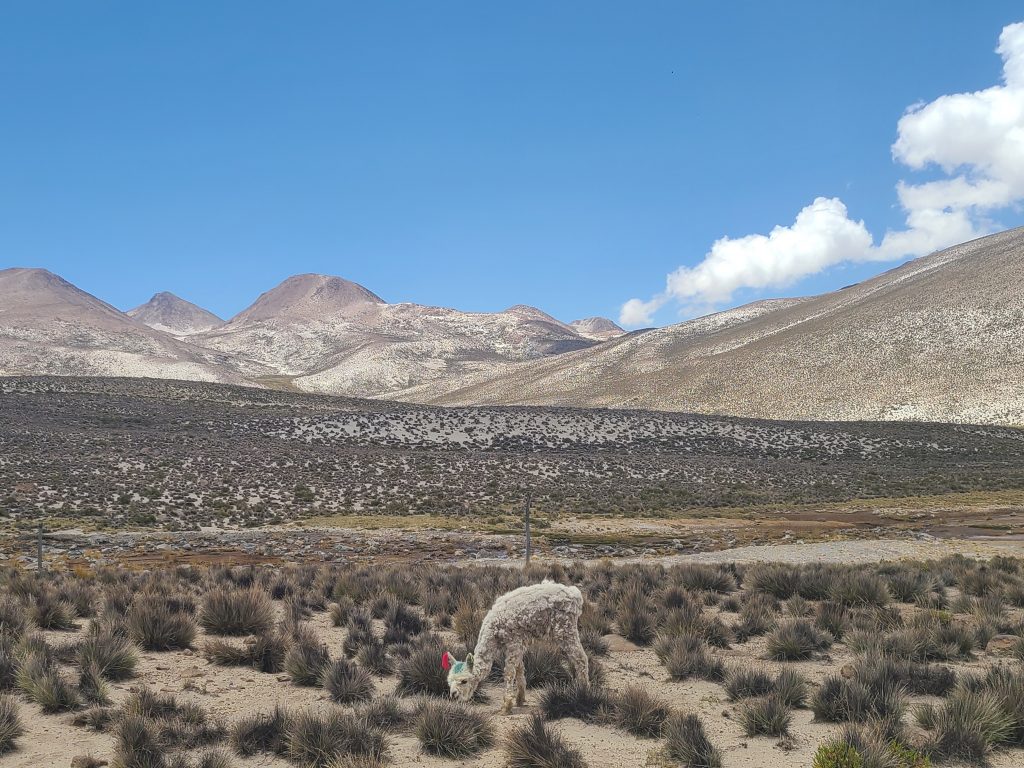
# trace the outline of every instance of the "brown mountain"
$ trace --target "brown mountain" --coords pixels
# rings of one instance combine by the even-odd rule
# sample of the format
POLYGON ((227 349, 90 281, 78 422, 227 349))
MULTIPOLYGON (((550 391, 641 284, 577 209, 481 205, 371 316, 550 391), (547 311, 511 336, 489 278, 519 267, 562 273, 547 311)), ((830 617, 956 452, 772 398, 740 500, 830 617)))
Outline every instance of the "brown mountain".
POLYGON ((223 320, 210 312, 169 292, 161 292, 154 295, 148 302, 127 312, 129 316, 150 327, 177 336, 186 336, 213 329, 224 324, 223 320))

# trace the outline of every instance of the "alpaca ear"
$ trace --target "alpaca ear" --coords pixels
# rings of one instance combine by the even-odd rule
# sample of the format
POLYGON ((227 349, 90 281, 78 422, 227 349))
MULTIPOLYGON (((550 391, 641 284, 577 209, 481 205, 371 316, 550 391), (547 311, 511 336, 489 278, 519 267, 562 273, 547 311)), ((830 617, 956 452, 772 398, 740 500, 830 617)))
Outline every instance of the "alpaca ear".
POLYGON ((467 655, 466 661, 466 665, 470 672, 474 671, 473 670, 474 664, 474 657, 472 653, 467 655))
POLYGON ((452 666, 452 662, 450 654, 448 652, 444 652, 442 656, 441 662, 442 668, 446 671, 450 670, 452 666))

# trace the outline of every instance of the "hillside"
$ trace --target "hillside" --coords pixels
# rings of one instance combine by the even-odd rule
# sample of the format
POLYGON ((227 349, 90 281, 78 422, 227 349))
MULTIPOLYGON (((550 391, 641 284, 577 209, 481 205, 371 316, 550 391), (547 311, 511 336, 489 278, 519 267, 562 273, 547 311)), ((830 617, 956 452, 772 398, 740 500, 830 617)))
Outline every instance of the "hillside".
POLYGON ((169 292, 161 292, 156 294, 146 303, 128 311, 127 315, 151 328, 177 336, 186 336, 213 329, 224 324, 223 320, 210 312, 169 292))
POLYGON ((452 391, 413 391, 409 398, 444 404, 491 404, 506 403, 649 408, 766 418, 821 419, 935 420, 1024 424, 1024 229, 1016 229, 957 246, 919 259, 847 289, 805 299, 762 302, 644 333, 627 335, 588 350, 530 364, 506 366, 492 378, 482 377, 452 391))

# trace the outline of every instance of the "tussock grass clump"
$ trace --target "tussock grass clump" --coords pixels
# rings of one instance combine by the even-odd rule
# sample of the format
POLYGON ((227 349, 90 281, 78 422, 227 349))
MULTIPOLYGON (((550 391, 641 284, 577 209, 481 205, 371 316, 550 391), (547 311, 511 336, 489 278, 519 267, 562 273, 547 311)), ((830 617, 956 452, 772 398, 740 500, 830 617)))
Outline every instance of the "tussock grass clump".
POLYGON ((76 629, 75 621, 77 613, 72 603, 62 598, 51 589, 42 589, 34 596, 33 601, 29 609, 29 617, 38 628, 46 630, 67 631, 76 629))
POLYGON ((778 604, 771 598, 761 593, 751 593, 741 606, 738 615, 739 621, 732 627, 737 642, 744 642, 752 637, 764 635, 776 625, 778 604))
POLYGON ((707 736, 703 724, 697 715, 677 713, 669 717, 665 724, 666 754, 686 768, 722 768, 721 754, 707 736))
POLYGON ((307 628, 300 628, 293 638, 284 660, 284 668, 296 685, 312 687, 318 685, 324 671, 330 663, 330 655, 326 645, 322 643, 312 631, 307 628))
POLYGON ((25 732, 19 715, 17 702, 12 696, 4 694, 0 696, 0 755, 14 749, 18 738, 25 732))
POLYGON ((262 673, 277 673, 283 670, 290 642, 285 636, 277 634, 265 634, 248 640, 241 646, 219 639, 207 641, 203 647, 202 653, 210 662, 219 666, 238 666, 249 667, 262 673))
POLYGON ((9 596, 0 598, 0 638, 16 639, 26 632, 29 624, 26 608, 23 603, 9 596))
POLYGON ((692 563, 677 564, 669 569, 667 576, 670 583, 674 583, 687 590, 694 591, 702 591, 720 594, 727 594, 736 590, 736 579, 726 566, 720 566, 692 563))
POLYGON ((261 590, 253 588, 234 589, 214 588, 204 595, 199 615, 199 623, 208 633, 218 635, 234 635, 265 634, 273 627, 274 617, 272 604, 267 594, 261 590))
POLYGON ((158 693, 146 687, 133 692, 123 704, 121 710, 121 719, 133 716, 143 718, 156 733, 159 744, 166 749, 191 749, 215 743, 224 737, 228 730, 217 720, 211 719, 206 711, 198 704, 191 702, 180 703, 173 695, 158 693))
MULTIPOLYGON (((229 756, 225 751, 214 748, 203 752, 195 759, 194 768, 232 768, 233 764, 229 756)), ((184 760, 179 755, 178 760, 184 760)), ((176 763, 172 768, 177 768, 176 763)))
POLYGON ((744 582, 748 590, 767 594, 779 600, 788 599, 798 592, 801 584, 801 572, 799 568, 785 564, 775 563, 760 563, 751 567, 745 575, 744 582))
POLYGON ((812 768, 928 768, 932 764, 926 755, 903 744, 901 740, 893 737, 891 724, 878 721, 872 721, 863 726, 848 724, 835 736, 828 739, 819 746, 813 759, 812 768))
POLYGON ((540 695, 539 706, 546 720, 556 720, 564 718, 574 718, 589 722, 605 717, 611 706, 607 691, 602 687, 589 682, 559 682, 544 688, 540 695))
POLYGON ((160 742, 159 734, 155 726, 144 717, 137 715, 126 715, 119 720, 114 731, 115 743, 111 768, 165 768, 167 764, 165 757, 165 748, 160 742))
POLYGON ((353 662, 345 658, 339 658, 325 668, 321 680, 321 684, 332 700, 342 704, 351 704, 366 701, 374 696, 375 686, 369 674, 353 662))
POLYGON ((609 641, 601 634, 592 629, 582 629, 580 633, 581 643, 588 655, 603 657, 608 655, 610 648, 609 641))
POLYGON ((623 637, 641 646, 648 646, 654 640, 657 630, 656 611, 649 597, 638 590, 629 590, 620 599, 615 615, 618 628, 623 637))
POLYGON ((809 689, 807 681, 803 676, 792 670, 787 669, 780 672, 774 682, 772 693, 789 707, 796 708, 801 708, 806 706, 809 694, 809 689))
POLYGON ((132 678, 135 674, 138 661, 138 654, 135 646, 127 637, 108 630, 100 630, 87 636, 78 649, 78 664, 83 669, 94 669, 104 680, 121 681, 132 678))
POLYGON ((628 686, 613 699, 613 715, 615 724, 634 735, 647 738, 661 737, 665 722, 671 713, 669 705, 638 686, 628 686))
POLYGON ((357 660, 361 666, 378 675, 389 675, 394 672, 395 664, 384 644, 378 641, 360 648, 356 656, 357 660))
POLYGON ((459 702, 428 700, 422 704, 416 717, 415 733, 424 751, 430 754, 453 759, 467 757, 491 746, 495 740, 495 732, 490 719, 459 702))
POLYGON ((776 736, 785 736, 789 734, 789 728, 792 721, 792 714, 784 701, 774 695, 770 695, 765 697, 748 700, 740 709, 739 718, 747 736, 763 735, 776 736))
POLYGON ((928 753, 941 759, 961 760, 982 763, 994 748, 1009 741, 1013 734, 1013 718, 1003 709, 999 697, 987 691, 974 691, 962 689, 951 695, 941 707, 923 706, 916 710, 915 715, 918 725, 930 733, 925 748, 928 753))
POLYGON ((387 611, 384 616, 385 628, 385 635, 384 640, 385 644, 401 642, 406 642, 428 630, 428 624, 414 609, 399 600, 393 600, 388 603, 387 611))
POLYGON ((358 707, 355 712, 368 722, 388 733, 396 731, 408 723, 410 715, 403 707, 400 699, 395 695, 391 694, 376 697, 370 701, 358 707))
POLYGON ((689 635, 675 637, 662 636, 654 649, 673 680, 680 681, 695 677, 719 683, 725 676, 725 668, 721 659, 714 655, 703 640, 689 635))
POLYGON ((818 629, 808 619, 795 619, 782 624, 770 634, 767 640, 766 653, 768 658, 781 661, 791 661, 810 659, 817 653, 830 647, 832 642, 831 637, 818 629))
POLYGON ((340 627, 345 625, 351 612, 355 607, 355 602, 349 596, 343 596, 329 606, 329 616, 333 627, 340 627))
POLYGON ((278 755, 284 755, 287 751, 287 736, 292 716, 283 708, 276 706, 273 711, 266 713, 258 713, 244 717, 235 723, 230 732, 230 741, 232 748, 237 754, 246 757, 260 753, 278 755))
POLYGON ((817 720, 828 722, 848 722, 863 723, 870 719, 899 722, 907 706, 906 689, 892 674, 864 679, 846 679, 832 674, 824 680, 822 684, 813 694, 810 706, 817 720))
POLYGON ((31 651, 23 657, 17 671, 16 678, 18 687, 28 700, 40 706, 45 714, 74 710, 80 706, 79 696, 75 688, 57 668, 52 660, 39 652, 31 651))
POLYGON ((539 715, 534 714, 528 721, 511 729, 506 737, 505 743, 506 765, 510 768, 586 768, 586 764, 580 752, 569 745, 565 739, 547 726, 539 715))
POLYGON ((444 697, 449 695, 446 673, 441 664, 442 655, 444 650, 439 640, 433 639, 412 650, 408 657, 399 663, 396 691, 399 695, 405 696, 426 694, 431 696, 444 697))
POLYGON ((724 687, 730 700, 734 701, 747 698, 764 696, 773 691, 775 687, 775 681, 767 670, 759 668, 744 667, 734 667, 727 671, 724 683, 724 687))
POLYGON ((144 650, 161 651, 190 648, 194 640, 197 630, 195 622, 188 613, 180 609, 171 601, 166 598, 155 596, 147 596, 136 600, 131 606, 127 615, 126 625, 130 638, 144 650))
POLYGON ((361 606, 351 611, 345 626, 346 630, 346 635, 342 645, 343 654, 350 658, 356 656, 360 649, 377 642, 372 629, 372 615, 361 606))
POLYGON ((818 604, 815 617, 815 626, 824 631, 828 632, 836 641, 841 640, 850 627, 849 613, 846 607, 836 602, 825 601, 818 604))
POLYGON ((367 758, 383 762, 388 750, 387 740, 383 732, 357 715, 336 710, 323 712, 305 711, 292 716, 286 738, 288 758, 306 768, 326 768, 343 757, 367 758))
POLYGON ((859 570, 846 573, 833 581, 829 594, 831 600, 841 605, 848 607, 869 605, 882 607, 890 602, 890 595, 885 579, 874 572, 859 570))
POLYGON ((477 642, 483 619, 486 614, 486 609, 479 605, 477 600, 470 596, 464 596, 460 598, 452 618, 452 627, 458 639, 469 648, 474 648, 477 642))

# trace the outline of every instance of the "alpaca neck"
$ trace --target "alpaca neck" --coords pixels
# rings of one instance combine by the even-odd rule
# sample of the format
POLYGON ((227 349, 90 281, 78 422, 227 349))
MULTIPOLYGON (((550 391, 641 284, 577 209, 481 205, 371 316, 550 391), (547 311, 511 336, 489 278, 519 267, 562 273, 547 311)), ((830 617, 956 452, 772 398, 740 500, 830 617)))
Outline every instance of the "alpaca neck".
POLYGON ((474 657, 474 665, 473 674, 476 679, 483 680, 487 678, 492 668, 495 661, 490 635, 488 628, 484 627, 480 634, 475 648, 473 653, 474 657))

